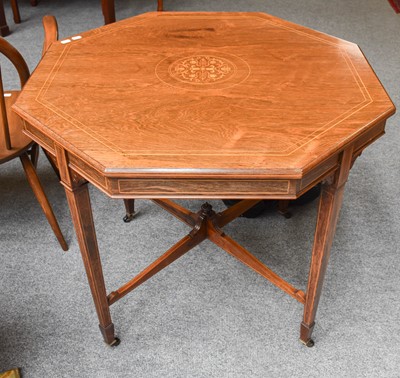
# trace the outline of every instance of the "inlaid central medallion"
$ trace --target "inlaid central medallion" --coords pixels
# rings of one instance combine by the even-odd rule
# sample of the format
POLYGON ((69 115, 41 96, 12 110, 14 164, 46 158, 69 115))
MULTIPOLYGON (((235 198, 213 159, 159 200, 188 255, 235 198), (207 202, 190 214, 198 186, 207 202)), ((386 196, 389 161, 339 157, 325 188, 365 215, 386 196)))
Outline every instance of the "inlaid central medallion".
POLYGON ((170 75, 176 79, 184 82, 202 84, 214 83, 221 80, 227 79, 235 73, 236 69, 235 65, 230 61, 223 58, 210 55, 195 55, 185 58, 179 59, 170 65, 169 70, 170 75))
POLYGON ((246 80, 250 73, 250 68, 245 60, 235 55, 211 50, 209 51, 203 51, 193 54, 184 53, 167 57, 160 61, 156 67, 155 72, 156 76, 163 82, 174 87, 190 90, 199 90, 222 89, 228 88, 237 85, 246 80))

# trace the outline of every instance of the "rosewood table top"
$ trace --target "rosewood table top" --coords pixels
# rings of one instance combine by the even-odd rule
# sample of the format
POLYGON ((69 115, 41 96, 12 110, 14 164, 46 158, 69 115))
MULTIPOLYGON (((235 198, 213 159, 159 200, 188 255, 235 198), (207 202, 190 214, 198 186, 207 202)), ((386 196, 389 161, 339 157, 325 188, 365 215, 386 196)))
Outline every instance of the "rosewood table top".
MULTIPOLYGON (((45 134, 51 133, 58 142, 75 153, 103 175, 109 177, 125 175, 145 177, 155 176, 166 177, 180 175, 194 178, 217 175, 300 178, 393 112, 394 108, 376 76, 357 45, 260 13, 149 13, 81 34, 82 38, 54 44, 35 72, 18 102, 16 110, 29 118, 30 123, 45 134)), ((188 193, 176 193, 181 197, 188 193)))
POLYGON ((141 198, 155 199, 159 205, 193 227, 192 238, 202 228, 203 235, 247 264, 264 276, 269 275, 247 255, 238 257, 245 250, 217 231, 261 198, 294 199, 319 182, 324 182, 307 292, 282 288, 306 306, 301 331, 301 340, 309 344, 323 278, 342 198, 343 188, 352 165, 363 149, 384 133, 385 121, 396 110, 358 45, 261 13, 180 13, 156 12, 138 16, 74 36, 53 44, 33 74, 13 108, 25 121, 25 132, 55 156, 59 165, 85 262, 104 338, 111 345, 114 334, 107 307, 114 302, 115 294, 105 297, 101 264, 96 266, 97 246, 88 246, 88 240, 95 240, 94 228, 89 214, 90 206, 83 184, 88 181, 112 197, 128 199, 141 198), (196 215, 162 198, 237 198, 246 199, 230 213, 216 215, 207 205, 196 215), (93 265, 101 273, 97 278, 92 275, 93 265))

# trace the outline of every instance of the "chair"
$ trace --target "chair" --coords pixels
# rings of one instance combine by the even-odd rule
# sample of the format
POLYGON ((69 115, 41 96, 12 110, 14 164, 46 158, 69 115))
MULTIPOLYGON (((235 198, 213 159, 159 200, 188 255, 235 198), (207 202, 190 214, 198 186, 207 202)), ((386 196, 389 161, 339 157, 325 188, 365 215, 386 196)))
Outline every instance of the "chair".
MULTIPOLYGON (((69 250, 57 221, 37 175, 36 166, 38 155, 38 145, 22 133, 23 125, 22 120, 13 112, 11 111, 11 107, 16 100, 20 91, 10 91, 4 92, 0 69, 0 108, 1 112, 0 125, 0 165, 15 158, 19 157, 26 175, 28 181, 49 223, 61 246, 64 251, 69 250)), ((4 39, 0 37, 0 52, 13 64, 17 71, 20 79, 21 88, 24 86, 30 75, 28 66, 20 53, 9 43, 4 39)))
MULTIPOLYGON (((104 21, 105 25, 116 21, 115 14, 115 5, 114 0, 101 0, 102 10, 103 15, 104 17, 104 21)), ((163 11, 163 0, 157 0, 157 11, 163 11)))
MULTIPOLYGON (((17 0, 10 0, 12 10, 13 14, 13 18, 15 23, 21 23, 21 19, 17 0)), ((38 1, 36 0, 30 0, 30 2, 32 6, 36 6, 38 3, 38 1)))
MULTIPOLYGON (((115 22, 115 7, 114 0, 101 0, 102 11, 104 18, 104 23, 107 24, 115 22)), ((13 13, 14 23, 21 23, 21 19, 17 0, 10 0, 11 5, 13 13)), ((157 8, 158 12, 163 10, 163 0, 157 0, 158 3, 157 8)), ((38 0, 30 0, 31 5, 34 6, 38 5, 38 0)))
MULTIPOLYGON (((4 37, 10 34, 10 32, 5 15, 4 2, 3 0, 0 0, 0 35, 4 37)), ((15 23, 20 23, 21 21, 18 4, 17 0, 10 0, 11 6, 13 13, 13 18, 15 23)), ((38 0, 30 0, 30 2, 32 6, 36 6, 38 2, 36 1, 38 0)))

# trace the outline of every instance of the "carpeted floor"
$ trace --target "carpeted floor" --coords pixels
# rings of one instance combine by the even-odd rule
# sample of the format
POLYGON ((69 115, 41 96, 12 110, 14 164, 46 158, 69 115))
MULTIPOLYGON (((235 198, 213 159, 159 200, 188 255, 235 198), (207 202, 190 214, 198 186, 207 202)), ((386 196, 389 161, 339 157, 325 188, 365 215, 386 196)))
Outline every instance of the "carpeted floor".
MULTIPOLYGON (((389 119, 386 135, 367 149, 357 161, 350 175, 314 331, 315 348, 306 348, 298 342, 299 325, 302 317, 302 306, 210 243, 202 244, 112 307, 113 320, 122 342, 116 349, 103 344, 63 190, 45 158, 41 155, 39 173, 70 247, 68 254, 62 252, 29 188, 18 160, 0 167, 0 372, 19 366, 24 377, 275 377, 400 377, 399 271, 400 219, 400 180, 399 115, 389 119)), ((395 103, 400 105, 400 20, 387 1, 373 0, 234 0, 165 0, 166 10, 251 11, 266 12, 359 44, 395 103)), ((163 252, 187 231, 186 227, 148 201, 138 201, 139 217, 129 225, 122 222, 124 210, 121 201, 111 200, 97 190, 91 188, 94 216, 108 290, 120 286, 163 252)), ((267 213, 256 219, 238 219, 227 230, 264 262, 296 286, 305 288, 316 213, 316 203, 297 209, 293 218, 288 220, 274 213, 267 213)), ((13 24, 10 9, 6 9, 12 34, 6 38, 19 49, 33 70, 40 57, 42 36, 41 19, 44 14, 54 14, 58 19, 62 38, 102 25, 103 20, 98 0, 43 0, 33 9, 26 0, 19 0, 23 22, 19 25, 13 24)), ((121 19, 156 9, 156 1, 142 0, 116 1, 117 18, 121 19)), ((17 77, 1 59, 2 72, 7 88, 18 85, 17 77)), ((197 210, 200 201, 186 201, 185 205, 197 210)), ((212 202, 222 208, 222 202, 212 202)))

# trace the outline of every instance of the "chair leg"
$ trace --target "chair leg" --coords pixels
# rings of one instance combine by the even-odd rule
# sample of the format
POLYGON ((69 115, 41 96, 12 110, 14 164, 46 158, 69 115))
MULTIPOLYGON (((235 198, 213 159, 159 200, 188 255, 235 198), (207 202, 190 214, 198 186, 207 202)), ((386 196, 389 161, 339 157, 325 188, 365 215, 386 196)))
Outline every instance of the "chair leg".
POLYGON ((104 24, 106 25, 112 23, 116 21, 115 14, 115 7, 114 0, 101 0, 102 11, 104 18, 104 24))
POLYGON ((0 0, 0 35, 3 37, 9 35, 10 33, 9 27, 8 27, 5 15, 4 3, 3 0, 0 0))
POLYGON ((20 156, 21 162, 23 166, 27 179, 47 219, 49 223, 63 250, 65 251, 69 250, 67 244, 63 236, 59 226, 49 202, 45 194, 42 186, 37 175, 35 168, 33 164, 28 155, 25 153, 20 156))
POLYGON ((158 0, 158 6, 157 11, 163 11, 163 0, 158 0))
POLYGON ((11 6, 13 13, 14 22, 17 24, 21 23, 21 21, 18 4, 17 0, 10 0, 11 6))
POLYGON ((36 0, 30 0, 31 5, 33 6, 37 6, 38 5, 38 1, 36 0))

